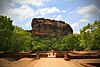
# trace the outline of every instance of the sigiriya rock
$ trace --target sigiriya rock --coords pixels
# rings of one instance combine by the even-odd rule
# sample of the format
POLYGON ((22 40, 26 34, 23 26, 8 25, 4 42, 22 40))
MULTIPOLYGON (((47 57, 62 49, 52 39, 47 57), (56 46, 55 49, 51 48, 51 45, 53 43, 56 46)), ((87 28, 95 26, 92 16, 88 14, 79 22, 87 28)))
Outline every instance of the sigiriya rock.
POLYGON ((32 34, 37 35, 42 35, 42 36, 46 35, 49 36, 47 35, 54 36, 64 36, 70 34, 74 33, 73 32, 73 31, 69 24, 65 23, 64 21, 60 21, 48 19, 40 18, 33 18, 32 21, 31 25, 32 27, 32 34))

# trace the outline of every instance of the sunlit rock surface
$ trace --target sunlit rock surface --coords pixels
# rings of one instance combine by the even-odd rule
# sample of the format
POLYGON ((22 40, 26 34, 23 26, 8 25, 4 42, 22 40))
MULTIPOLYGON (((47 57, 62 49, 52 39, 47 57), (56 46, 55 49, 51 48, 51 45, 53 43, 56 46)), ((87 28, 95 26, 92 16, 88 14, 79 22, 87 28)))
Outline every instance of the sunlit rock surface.
POLYGON ((32 34, 37 35, 44 35, 57 36, 64 36, 70 34, 74 33, 73 32, 73 31, 69 24, 65 23, 64 21, 60 21, 48 19, 40 18, 33 18, 32 21, 31 25, 32 27, 32 34))

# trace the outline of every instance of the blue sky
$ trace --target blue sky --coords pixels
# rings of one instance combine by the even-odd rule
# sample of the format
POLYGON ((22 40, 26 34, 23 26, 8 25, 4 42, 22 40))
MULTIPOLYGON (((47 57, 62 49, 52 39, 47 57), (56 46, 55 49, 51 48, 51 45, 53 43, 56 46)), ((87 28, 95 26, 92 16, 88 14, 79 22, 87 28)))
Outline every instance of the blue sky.
POLYGON ((14 21, 13 24, 13 25, 17 25, 17 26, 21 27, 26 30, 31 30, 31 22, 33 18, 45 18, 65 21, 66 23, 70 24, 70 25, 73 29, 74 33, 79 33, 79 30, 83 27, 89 23, 93 23, 96 20, 100 20, 100 4, 99 6, 100 0, 0 0, 0 15, 8 16, 9 17, 14 21))

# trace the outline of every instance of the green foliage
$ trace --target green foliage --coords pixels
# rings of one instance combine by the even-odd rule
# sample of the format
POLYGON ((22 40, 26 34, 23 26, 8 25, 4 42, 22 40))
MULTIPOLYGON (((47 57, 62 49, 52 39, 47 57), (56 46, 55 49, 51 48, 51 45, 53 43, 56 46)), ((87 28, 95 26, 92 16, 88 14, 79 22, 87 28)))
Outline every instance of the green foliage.
POLYGON ((63 41, 64 45, 63 44, 63 49, 70 50, 79 50, 79 37, 78 39, 79 35, 77 34, 69 34, 68 36, 64 37, 63 41))
MULTIPOLYGON (((30 44, 29 48, 30 46, 31 50, 37 50, 35 51, 39 50, 42 51, 54 49, 55 50, 61 50, 66 51, 66 50, 70 51, 75 50, 91 50, 100 49, 100 39, 99 41, 100 37, 100 34, 99 36, 100 30, 100 26, 99 21, 95 21, 95 23, 93 24, 89 24, 82 28, 80 32, 80 34, 69 34, 68 36, 58 37, 43 36, 33 36, 32 44, 30 44)), ((22 42, 24 41, 18 40, 22 42)), ((24 38, 23 40, 25 41, 24 38)), ((26 47, 28 47, 27 45, 26 47)))
POLYGON ((16 26, 14 26, 14 28, 13 35, 14 33, 13 38, 13 46, 12 51, 29 51, 30 50, 30 46, 32 43, 32 37, 31 33, 25 31, 21 28, 16 26))
MULTIPOLYGON (((70 34, 66 36, 60 37, 43 36, 35 36, 28 32, 27 32, 21 28, 17 26, 13 26, 12 24, 12 20, 9 20, 11 19, 6 17, 6 16, 0 16, 0 51, 12 51, 16 52, 21 51, 31 51, 33 50, 40 51, 38 50, 43 51, 50 50, 52 49, 57 50, 61 50, 66 51, 66 50, 70 51, 75 50, 100 50, 100 21, 98 20, 96 20, 93 24, 89 24, 85 26, 80 30, 80 34, 70 34)), ((60 31, 57 32, 61 33, 60 31)), ((55 30, 54 31, 55 33, 55 30)))
POLYGON ((10 41, 12 41, 13 29, 14 29, 12 24, 12 20, 10 20, 10 18, 5 17, 7 16, 0 16, 0 50, 5 51, 9 51, 10 49, 11 44, 12 46, 12 42, 10 41))
POLYGON ((89 50, 96 50, 100 49, 100 21, 98 20, 96 21, 92 24, 89 24, 84 27, 80 30, 80 37, 81 35, 80 40, 80 47, 81 45, 82 49, 89 50))

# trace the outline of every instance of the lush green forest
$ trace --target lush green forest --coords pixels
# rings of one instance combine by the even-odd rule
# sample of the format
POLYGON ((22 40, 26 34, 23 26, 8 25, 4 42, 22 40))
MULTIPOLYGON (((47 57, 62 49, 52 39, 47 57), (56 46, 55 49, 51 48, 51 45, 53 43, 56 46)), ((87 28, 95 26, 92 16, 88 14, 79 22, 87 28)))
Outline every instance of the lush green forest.
POLYGON ((20 27, 12 25, 13 21, 8 18, 5 16, 0 16, 0 51, 12 51, 16 52, 23 51, 31 51, 35 50, 33 51, 39 50, 44 51, 53 49, 56 50, 70 51, 75 50, 100 50, 100 20, 93 21, 95 22, 92 24, 89 23, 89 24, 85 26, 80 30, 80 34, 70 34, 66 36, 61 37, 57 37, 43 36, 35 36, 28 32, 24 30, 20 27))

